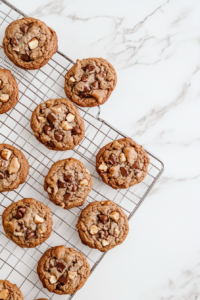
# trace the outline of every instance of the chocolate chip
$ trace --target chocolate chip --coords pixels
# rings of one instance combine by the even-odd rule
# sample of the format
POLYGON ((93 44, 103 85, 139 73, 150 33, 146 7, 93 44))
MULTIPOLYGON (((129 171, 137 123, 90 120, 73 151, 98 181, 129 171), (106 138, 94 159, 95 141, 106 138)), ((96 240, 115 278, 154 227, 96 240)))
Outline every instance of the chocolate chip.
POLYGON ((12 38, 11 43, 13 45, 17 45, 18 44, 18 40, 16 38, 12 38))
POLYGON ((67 183, 65 182, 63 182, 59 180, 58 183, 58 188, 66 188, 67 187, 67 183))
POLYGON ((22 53, 21 58, 23 61, 27 61, 27 63, 30 59, 28 55, 27 54, 23 54, 22 53))
POLYGON ((17 219, 21 219, 23 216, 18 210, 15 217, 17 219))
POLYGON ((24 215, 26 212, 26 208, 24 207, 19 207, 18 209, 18 213, 19 212, 24 215))
POLYGON ((123 167, 120 167, 120 170, 123 177, 126 177, 128 174, 128 170, 123 167))
POLYGON ((81 78, 81 81, 86 82, 87 82, 88 79, 87 76, 83 75, 81 78))
POLYGON ((50 113, 51 114, 48 114, 47 118, 51 124, 52 123, 56 120, 56 119, 54 115, 50 113))
POLYGON ((98 89, 99 88, 99 84, 98 81, 96 81, 91 84, 91 85, 94 89, 98 89))
POLYGON ((65 268, 66 267, 64 263, 62 262, 58 262, 57 264, 57 268, 59 272, 62 272, 65 268))
POLYGON ((81 131, 79 127, 76 126, 72 129, 71 134, 74 135, 80 135, 81 133, 81 131))
POLYGON ((98 74, 100 77, 104 78, 104 74, 101 70, 98 74))
POLYGON ((71 198, 71 193, 66 193, 64 196, 64 200, 67 201, 71 198))
POLYGON ((18 222, 18 226, 19 225, 21 230, 25 229, 24 228, 24 226, 23 222, 18 222))
POLYGON ((50 142, 47 142, 47 146, 51 148, 54 148, 54 144, 51 140, 50 142))
POLYGON ((139 169, 140 167, 140 166, 139 162, 135 161, 133 165, 132 164, 131 169, 139 169))
POLYGON ((65 175, 64 178, 65 181, 68 182, 72 182, 73 181, 73 177, 70 175, 65 175))
POLYGON ((98 215, 100 222, 102 222, 104 224, 108 221, 108 217, 105 215, 98 215))
POLYGON ((20 28, 23 33, 27 33, 27 32, 29 28, 27 25, 24 25, 20 28))
POLYGON ((55 132, 54 135, 55 139, 59 142, 63 140, 63 135, 55 132))
POLYGON ((85 67, 85 71, 89 71, 90 72, 94 70, 94 66, 90 65, 88 65, 85 67))
POLYGON ((43 127, 44 132, 48 135, 49 133, 52 129, 50 126, 46 125, 43 127))
POLYGON ((73 192, 77 191, 77 185, 73 184, 72 191, 73 192))
POLYGON ((91 89, 87 86, 84 86, 84 92, 89 92, 90 90, 91 89))
POLYGON ((117 161, 116 162, 117 159, 115 154, 111 154, 108 158, 108 163, 112 164, 110 165, 115 165, 117 161))
POLYGON ((5 178, 5 173, 4 175, 1 171, 0 173, 0 180, 5 178))
POLYGON ((35 232, 33 230, 32 232, 28 232, 26 235, 26 240, 28 240, 35 236, 35 232))
POLYGON ((108 237, 108 231, 106 230, 104 230, 104 236, 107 237, 108 237))
POLYGON ((87 92, 81 92, 80 95, 82 98, 88 98, 89 96, 87 92))
POLYGON ((61 283, 66 284, 67 284, 68 280, 65 276, 62 276, 59 280, 61 283))

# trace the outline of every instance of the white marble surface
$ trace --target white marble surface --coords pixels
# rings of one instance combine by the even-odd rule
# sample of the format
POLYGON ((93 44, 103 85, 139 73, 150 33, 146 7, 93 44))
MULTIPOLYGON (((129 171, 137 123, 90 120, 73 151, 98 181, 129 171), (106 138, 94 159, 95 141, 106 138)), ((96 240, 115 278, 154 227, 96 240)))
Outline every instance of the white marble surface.
POLYGON ((59 49, 73 59, 98 56, 108 59, 116 68, 118 75, 118 84, 110 99, 102 108, 102 117, 109 122, 159 156, 165 164, 165 173, 130 222, 130 233, 125 243, 109 252, 81 291, 76 294, 75 299, 102 300, 114 299, 155 300, 189 300, 200 299, 200 198, 199 194, 200 178, 199 174, 200 132, 199 128, 200 96, 200 0, 104 0, 100 1, 88 0, 36 0, 32 1, 22 0, 10 0, 11 3, 29 15, 43 20, 57 32, 59 40, 59 49))

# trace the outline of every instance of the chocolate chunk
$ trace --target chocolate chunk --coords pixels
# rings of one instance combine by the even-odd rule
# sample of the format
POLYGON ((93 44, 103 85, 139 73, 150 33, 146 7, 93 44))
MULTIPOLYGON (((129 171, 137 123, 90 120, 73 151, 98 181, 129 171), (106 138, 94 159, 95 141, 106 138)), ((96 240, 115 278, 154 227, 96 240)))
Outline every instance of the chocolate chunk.
POLYGON ((117 163, 117 159, 115 154, 111 154, 108 159, 108 163, 112 164, 110 165, 115 165, 117 163))
POLYGON ((55 132, 54 135, 55 139, 59 142, 63 140, 63 135, 55 132))
POLYGON ((1 171, 0 173, 0 180, 5 178, 5 173, 4 175, 1 171))
POLYGON ((23 217, 23 213, 22 215, 18 210, 15 217, 17 219, 21 219, 23 217))
POLYGON ((88 65, 85 67, 85 71, 89 71, 90 72, 94 70, 94 66, 90 65, 88 65))
POLYGON ((19 212, 24 215, 26 212, 26 208, 24 207, 19 207, 18 209, 18 213, 19 212))
POLYGON ((25 229, 24 228, 24 223, 20 221, 19 223, 18 221, 18 225, 19 225, 21 230, 25 229))
POLYGON ((65 175, 64 178, 65 181, 68 182, 72 182, 73 181, 73 177, 70 175, 65 175))
POLYGON ((16 38, 12 38, 11 43, 13 46, 18 44, 18 40, 16 38))
POLYGON ((108 237, 108 231, 106 230, 104 230, 104 236, 107 237, 108 237))
POLYGON ((61 283, 66 284, 67 284, 68 280, 65 276, 62 276, 59 280, 61 283))
POLYGON ((77 185, 73 184, 72 191, 73 192, 77 191, 78 187, 77 189, 77 185))
POLYGON ((99 88, 99 84, 98 81, 96 81, 91 84, 91 85, 94 89, 98 89, 99 88))
POLYGON ((29 28, 27 25, 24 25, 20 28, 23 33, 27 33, 27 32, 29 28))
POLYGON ((87 76, 83 75, 81 78, 81 81, 86 82, 87 82, 88 79, 87 76))
POLYGON ((82 98, 88 98, 89 96, 90 95, 86 92, 81 92, 80 95, 82 98))
POLYGON ((56 119, 54 115, 50 113, 51 114, 48 114, 47 118, 50 123, 53 123, 56 119))
POLYGON ((66 193, 64 196, 64 200, 67 201, 71 198, 71 193, 66 193))
POLYGON ((64 285, 61 283, 59 283, 56 288, 56 289, 61 290, 61 287, 64 285))
POLYGON ((26 240, 28 240, 35 236, 35 232, 33 230, 32 232, 28 232, 26 235, 26 240))
POLYGON ((49 133, 52 129, 50 126, 46 125, 43 127, 44 132, 48 135, 49 133))
POLYGON ((42 107, 41 109, 40 107, 40 113, 43 114, 44 114, 46 108, 42 107))
POLYGON ((84 92, 89 92, 90 90, 91 89, 87 86, 84 86, 84 92))
POLYGON ((81 131, 79 127, 76 126, 72 129, 71 134, 74 135, 80 135, 81 133, 81 131))
POLYGON ((65 268, 66 267, 64 263, 62 262, 58 262, 57 264, 57 268, 59 272, 62 272, 65 268))
POLYGON ((104 78, 104 74, 101 70, 98 74, 100 77, 104 78))
POLYGON ((108 217, 105 215, 98 215, 100 222, 102 222, 104 224, 108 221, 108 217))
POLYGON ((128 174, 129 173, 128 170, 123 167, 120 167, 120 170, 123 177, 126 177, 128 174))
POLYGON ((23 54, 22 53, 21 58, 23 61, 27 61, 27 63, 30 59, 28 55, 27 54, 23 54))
POLYGON ((54 148, 54 144, 51 140, 50 142, 47 142, 47 146, 51 148, 54 148))
POLYGON ((67 183, 65 182, 63 182, 59 180, 58 183, 58 188, 66 188, 67 187, 67 183))
POLYGON ((135 161, 133 165, 132 164, 131 169, 139 169, 140 167, 140 166, 139 162, 135 161))

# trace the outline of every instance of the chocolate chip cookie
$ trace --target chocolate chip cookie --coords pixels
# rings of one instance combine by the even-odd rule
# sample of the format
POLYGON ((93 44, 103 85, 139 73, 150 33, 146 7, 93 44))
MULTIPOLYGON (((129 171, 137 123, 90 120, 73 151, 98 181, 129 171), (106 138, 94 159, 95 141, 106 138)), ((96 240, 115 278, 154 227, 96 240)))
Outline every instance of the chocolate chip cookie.
POLYGON ((18 85, 14 77, 10 71, 6 69, 0 69, 0 114, 6 113, 8 111, 14 107, 18 101, 19 96, 19 92, 18 85))
POLYGON ((22 152, 14 147, 10 145, 6 144, 0 144, 0 192, 10 191, 18 188, 20 184, 24 183, 26 179, 29 172, 29 164, 26 158, 22 152))
POLYGON ((0 280, 0 299, 3 300, 23 300, 23 296, 21 291, 20 290, 17 286, 17 285, 11 283, 7 280, 0 280))
POLYGON ((45 179, 44 188, 48 193, 50 199, 53 203, 62 207, 65 209, 71 209, 69 208, 80 206, 84 204, 88 195, 91 190, 93 185, 93 181, 91 175, 82 162, 73 158, 69 158, 57 162, 53 164, 47 175, 45 179))
POLYGON ((58 50, 58 41, 57 36, 55 31, 50 28, 43 22, 34 18, 28 17, 29 18, 24 18, 14 21, 6 28, 5 35, 3 41, 3 48, 5 53, 12 62, 17 66, 23 69, 33 70, 38 69, 45 65, 58 50))
POLYGON ((27 198, 14 203, 13 203, 4 210, 2 217, 2 222, 6 236, 20 247, 24 247, 31 248, 35 247, 41 244, 49 238, 51 234, 53 222, 51 214, 51 210, 42 203, 32 198, 27 198))
POLYGON ((139 183, 146 177, 150 160, 146 152, 143 147, 138 145, 130 138, 125 138, 114 141, 108 144, 101 149, 97 155, 96 160, 96 169, 98 173, 101 177, 104 182, 110 186, 115 189, 124 189, 139 183))
POLYGON ((103 104, 107 101, 115 87, 117 83, 117 75, 115 70, 113 66, 109 62, 104 59, 100 58, 88 58, 90 59, 77 60, 76 64, 69 70, 65 76, 65 85, 64 87, 67 97, 78 105, 84 107, 89 107, 98 106, 103 104))
POLYGON ((71 248, 67 248, 64 246, 59 246, 48 249, 43 255, 38 264, 37 271, 39 277, 44 287, 48 289, 51 292, 62 295, 63 294, 72 294, 78 290, 84 285, 88 278, 90 273, 90 267, 87 261, 85 256, 81 253, 71 248))
POLYGON ((48 148, 52 150, 59 150, 63 151, 72 149, 81 142, 84 136, 85 132, 84 122, 77 108, 67 99, 61 98, 59 99, 55 99, 49 100, 37 106, 33 112, 31 120, 31 127, 34 132, 36 139, 43 144, 48 148))
POLYGON ((98 201, 90 203, 86 208, 82 211, 77 224, 77 227, 82 243, 92 248, 96 248, 102 252, 105 252, 111 249, 120 244, 125 240, 127 236, 129 231, 129 227, 128 220, 126 215, 120 207, 112 201, 98 201))

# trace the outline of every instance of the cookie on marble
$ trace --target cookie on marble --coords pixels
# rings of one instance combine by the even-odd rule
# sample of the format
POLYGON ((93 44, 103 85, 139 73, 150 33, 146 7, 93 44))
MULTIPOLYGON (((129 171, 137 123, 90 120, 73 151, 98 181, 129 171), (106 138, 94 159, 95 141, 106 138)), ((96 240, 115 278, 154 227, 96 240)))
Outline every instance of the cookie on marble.
POLYGON ((20 184, 24 183, 26 179, 29 172, 29 164, 26 158, 22 152, 14 147, 10 145, 6 144, 0 144, 0 192, 11 191, 18 188, 20 184))
POLYGON ((13 203, 4 210, 2 217, 2 222, 6 236, 16 244, 21 247, 33 248, 41 244, 49 238, 51 234, 53 222, 50 209, 42 203, 32 198, 26 198, 13 203))
POLYGON ((90 273, 90 267, 85 256, 81 253, 71 248, 67 248, 64 246, 59 246, 48 249, 43 255, 38 264, 37 271, 39 277, 42 283, 44 288, 46 288, 51 292, 62 295, 63 294, 71 294, 77 291, 84 285, 88 278, 90 273))
POLYGON ((63 151, 72 149, 81 142, 84 136, 85 132, 84 122, 78 110, 72 102, 67 99, 62 98, 56 99, 49 100, 37 106, 33 112, 31 120, 31 127, 34 132, 36 139, 43 144, 48 148, 52 150, 59 150, 63 151))
POLYGON ((116 72, 114 68, 107 60, 100 58, 87 58, 89 59, 78 60, 74 66, 69 70, 65 76, 65 87, 64 85, 65 92, 68 98, 78 105, 84 107, 89 107, 98 106, 103 104, 107 101, 115 87, 117 83, 117 76, 116 72))
POLYGON ((17 286, 17 285, 11 283, 7 280, 0 280, 0 299, 3 300, 23 300, 23 296, 21 291, 20 290, 17 286))
POLYGON ((6 112, 10 110, 15 106, 18 101, 19 96, 19 92, 18 85, 14 77, 10 71, 6 69, 0 69, 0 114, 6 113, 6 112))
POLYGON ((126 215, 120 207, 112 201, 98 201, 90 203, 85 209, 83 209, 79 218, 77 225, 78 232, 82 243, 92 248, 96 248, 102 252, 105 252, 123 243, 127 236, 129 231, 129 227, 128 220, 126 215))
POLYGON ((115 189, 125 189, 139 183, 146 177, 150 160, 146 152, 143 147, 138 145, 130 138, 123 138, 110 143, 103 147, 99 152, 96 157, 96 169, 98 173, 101 177, 104 182, 110 186, 115 189))
POLYGON ((5 35, 3 41, 3 48, 5 53, 12 62, 17 66, 23 69, 33 70, 38 69, 45 65, 58 50, 58 41, 57 36, 55 31, 50 28, 43 22, 35 18, 27 17, 14 21, 6 28, 5 35))
POLYGON ((76 159, 72 158, 68 158, 57 162, 53 164, 47 175, 45 179, 44 188, 48 193, 50 200, 55 204, 65 209, 69 209, 75 207, 80 206, 84 204, 88 195, 92 188, 93 184, 92 177, 82 162, 76 159))

